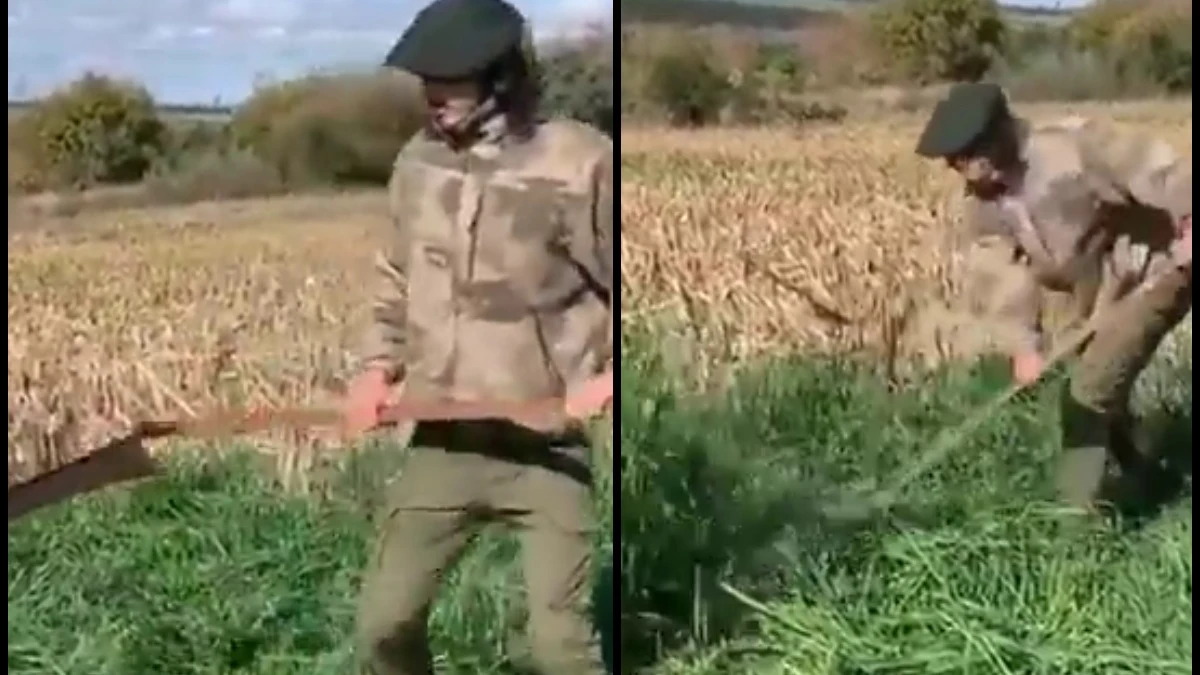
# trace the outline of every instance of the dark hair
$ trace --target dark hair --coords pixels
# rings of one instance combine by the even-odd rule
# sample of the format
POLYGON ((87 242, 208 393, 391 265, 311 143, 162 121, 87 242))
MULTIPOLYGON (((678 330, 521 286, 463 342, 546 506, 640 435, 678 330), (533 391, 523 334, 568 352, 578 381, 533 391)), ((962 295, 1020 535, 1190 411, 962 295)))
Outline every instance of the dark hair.
POLYGON ((518 135, 530 135, 536 125, 541 92, 540 81, 535 65, 519 46, 513 48, 483 71, 481 78, 485 98, 494 96, 500 112, 507 116, 511 132, 518 135))

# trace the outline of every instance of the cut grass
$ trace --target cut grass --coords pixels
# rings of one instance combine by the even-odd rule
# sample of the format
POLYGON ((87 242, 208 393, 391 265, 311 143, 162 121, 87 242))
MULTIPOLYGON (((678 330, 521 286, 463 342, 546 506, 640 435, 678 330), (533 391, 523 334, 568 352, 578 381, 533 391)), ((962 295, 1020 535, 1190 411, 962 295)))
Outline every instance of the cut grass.
MULTIPOLYGON (((911 484, 890 517, 855 523, 829 521, 821 508, 861 481, 881 486, 928 449, 929 438, 1008 386, 1006 363, 982 362, 972 369, 937 372, 892 395, 870 368, 832 360, 777 360, 745 369, 726 392, 701 396, 684 392, 658 359, 630 357, 628 349, 622 367, 621 571, 623 664, 659 674, 797 673, 807 675, 909 674, 913 675, 1191 673, 1191 508, 1190 495, 1114 528, 1069 529, 1052 501, 1059 387, 1053 381, 1026 393, 968 438, 941 464, 911 484)), ((1152 386, 1142 386, 1140 404, 1149 414, 1145 440, 1180 470, 1190 475, 1191 365, 1160 365, 1152 386)))

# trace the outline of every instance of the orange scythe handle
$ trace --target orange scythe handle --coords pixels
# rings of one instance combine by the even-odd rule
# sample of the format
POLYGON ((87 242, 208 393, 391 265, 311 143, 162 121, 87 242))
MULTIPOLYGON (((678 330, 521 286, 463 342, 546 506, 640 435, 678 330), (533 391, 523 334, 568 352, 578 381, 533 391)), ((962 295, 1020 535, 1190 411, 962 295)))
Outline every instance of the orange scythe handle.
MULTIPOLYGON (((177 436, 204 438, 255 433, 274 428, 307 429, 317 427, 333 427, 341 424, 342 412, 331 408, 263 408, 246 411, 232 410, 217 411, 202 417, 142 422, 135 427, 142 438, 149 439, 177 436)), ((385 406, 380 412, 380 422, 385 425, 409 422, 432 421, 509 420, 517 422, 550 419, 561 416, 564 407, 561 399, 551 398, 526 402, 426 400, 409 399, 385 406)))
MULTIPOLYGON (((136 425, 133 433, 94 449, 74 460, 9 488, 9 523, 20 518, 31 511, 118 483, 157 475, 161 468, 146 450, 143 441, 174 436, 209 438, 258 432, 279 427, 298 429, 339 425, 342 413, 333 409, 311 408, 286 408, 245 411, 224 410, 201 417, 180 420, 143 422, 136 425)), ((404 400, 384 408, 380 416, 382 424, 394 424, 415 421, 488 420, 507 419, 519 423, 538 423, 562 419, 563 403, 560 399, 544 399, 531 402, 484 402, 404 400)))

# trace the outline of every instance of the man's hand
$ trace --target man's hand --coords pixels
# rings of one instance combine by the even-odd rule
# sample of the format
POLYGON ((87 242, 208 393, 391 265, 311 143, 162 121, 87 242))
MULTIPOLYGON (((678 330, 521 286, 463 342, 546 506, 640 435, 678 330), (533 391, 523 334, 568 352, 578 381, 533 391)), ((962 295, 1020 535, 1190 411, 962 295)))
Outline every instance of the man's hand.
POLYGON ((588 380, 568 393, 565 400, 565 411, 568 417, 577 420, 583 420, 600 414, 611 402, 613 398, 613 371, 609 370, 602 374, 588 380))
POLYGON ((361 373, 350 383, 343 406, 343 432, 347 438, 354 438, 378 426, 382 409, 386 405, 390 392, 387 375, 382 369, 372 368, 361 373))
POLYGON ((1018 385, 1023 386, 1031 385, 1041 377, 1046 367, 1045 361, 1041 354, 1035 351, 1029 351, 1016 354, 1012 359, 1012 368, 1013 378, 1018 385))
POLYGON ((1191 215, 1181 218, 1178 229, 1178 236, 1172 244, 1171 249, 1172 257, 1178 267, 1183 268, 1190 268, 1192 259, 1192 230, 1191 215))

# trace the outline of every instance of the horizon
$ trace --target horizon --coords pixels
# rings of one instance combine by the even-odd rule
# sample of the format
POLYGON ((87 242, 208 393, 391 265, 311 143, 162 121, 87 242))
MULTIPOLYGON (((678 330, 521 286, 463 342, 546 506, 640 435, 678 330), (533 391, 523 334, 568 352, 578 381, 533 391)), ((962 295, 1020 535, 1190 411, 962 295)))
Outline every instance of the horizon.
MULTIPOLYGON (((234 106, 247 98, 260 81, 290 79, 316 71, 369 68, 379 61, 423 4, 389 2, 385 0, 161 0, 153 6, 135 5, 132 0, 9 0, 9 102, 33 101, 90 71, 141 82, 164 107, 197 106, 234 106)), ((600 0, 512 0, 529 19, 537 40, 567 37, 591 25, 613 25, 613 4, 600 0)), ((1011 7, 1073 10, 1089 4, 1089 0, 1006 0, 1000 4, 1011 7)))

